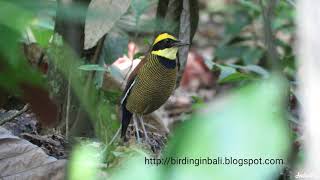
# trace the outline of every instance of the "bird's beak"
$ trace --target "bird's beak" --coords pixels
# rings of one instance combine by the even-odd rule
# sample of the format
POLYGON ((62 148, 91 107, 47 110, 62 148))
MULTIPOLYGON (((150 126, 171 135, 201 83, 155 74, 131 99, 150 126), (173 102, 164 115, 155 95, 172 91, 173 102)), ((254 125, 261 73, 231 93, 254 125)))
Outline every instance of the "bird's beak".
POLYGON ((183 42, 179 40, 175 42, 174 41, 173 46, 178 47, 189 45, 191 44, 189 43, 183 42))

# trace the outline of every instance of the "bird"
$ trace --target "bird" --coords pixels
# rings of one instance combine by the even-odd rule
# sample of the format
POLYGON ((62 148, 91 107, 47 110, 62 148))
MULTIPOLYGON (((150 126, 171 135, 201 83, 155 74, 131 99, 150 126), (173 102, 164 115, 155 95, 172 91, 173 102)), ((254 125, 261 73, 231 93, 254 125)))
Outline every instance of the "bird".
MULTIPOLYGON (((177 79, 177 73, 180 66, 177 56, 179 47, 189 45, 189 43, 183 42, 167 32, 163 32, 158 34, 154 40, 153 43, 148 52, 142 60, 130 74, 121 98, 120 113, 121 111, 121 138, 125 139, 127 128, 134 114, 139 119, 144 132, 145 138, 148 139, 148 137, 141 116, 151 113, 156 110, 165 103, 172 93, 174 91, 177 79)), ((136 130, 137 131, 137 124, 135 122, 136 130)), ((137 132, 137 137, 139 138, 139 133, 137 132)))

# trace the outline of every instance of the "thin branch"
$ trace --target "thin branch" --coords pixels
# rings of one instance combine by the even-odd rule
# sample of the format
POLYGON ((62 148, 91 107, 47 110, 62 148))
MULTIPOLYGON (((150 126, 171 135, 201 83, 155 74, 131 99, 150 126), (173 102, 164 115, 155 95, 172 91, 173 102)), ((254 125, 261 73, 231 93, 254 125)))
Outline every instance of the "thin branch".
POLYGON ((29 104, 26 104, 23 108, 12 115, 3 119, 0 120, 0 126, 7 122, 8 122, 19 116, 25 112, 29 109, 29 104))
POLYGON ((70 113, 71 97, 71 76, 69 71, 68 82, 67 95, 67 99, 66 114, 66 136, 68 140, 69 134, 69 123, 70 113))
POLYGON ((296 3, 292 0, 287 0, 287 2, 296 8, 296 3))
POLYGON ((280 65, 279 56, 277 52, 275 43, 274 42, 274 37, 272 29, 272 19, 274 11, 274 9, 277 3, 277 0, 268 0, 266 6, 264 5, 263 0, 259 0, 260 5, 262 10, 264 27, 264 35, 265 43, 267 48, 268 56, 268 63, 270 67, 270 68, 276 71, 280 69, 280 65))

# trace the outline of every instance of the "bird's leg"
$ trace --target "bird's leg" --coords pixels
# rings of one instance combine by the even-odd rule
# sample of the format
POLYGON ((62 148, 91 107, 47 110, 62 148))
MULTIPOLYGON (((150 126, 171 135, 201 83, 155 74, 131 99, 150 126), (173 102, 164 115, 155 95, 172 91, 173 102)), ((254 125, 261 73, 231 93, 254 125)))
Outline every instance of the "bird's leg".
POLYGON ((133 120, 136 132, 137 140, 139 144, 140 142, 140 138, 138 124, 137 122, 138 116, 135 114, 134 113, 133 120))
POLYGON ((139 120, 141 125, 144 132, 145 138, 146 141, 149 142, 149 140, 146 129, 144 123, 142 116, 139 116, 139 120))

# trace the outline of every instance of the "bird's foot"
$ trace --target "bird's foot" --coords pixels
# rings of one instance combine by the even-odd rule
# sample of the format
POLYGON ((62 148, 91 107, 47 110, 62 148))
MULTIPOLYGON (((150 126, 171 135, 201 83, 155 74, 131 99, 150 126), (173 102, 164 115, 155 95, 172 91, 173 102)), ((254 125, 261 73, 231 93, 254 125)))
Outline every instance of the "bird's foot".
POLYGON ((138 143, 141 143, 139 131, 138 123, 137 122, 138 117, 139 116, 135 115, 133 117, 134 126, 135 126, 136 135, 138 143))
POLYGON ((142 127, 144 133, 145 139, 146 142, 149 143, 148 131, 147 133, 144 122, 142 116, 140 116, 139 119, 139 121, 142 127))

